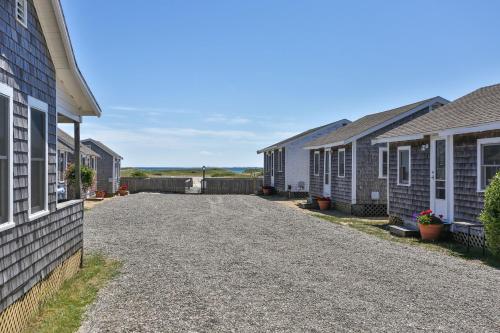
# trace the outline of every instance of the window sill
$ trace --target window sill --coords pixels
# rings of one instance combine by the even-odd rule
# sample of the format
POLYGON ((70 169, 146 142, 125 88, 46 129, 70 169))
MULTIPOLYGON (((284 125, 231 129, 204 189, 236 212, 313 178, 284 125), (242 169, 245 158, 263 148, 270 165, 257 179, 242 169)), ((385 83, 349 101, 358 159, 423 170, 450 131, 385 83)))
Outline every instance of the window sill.
POLYGON ((381 179, 385 179, 386 181, 387 177, 388 176, 380 176, 377 178, 381 179))
POLYGON ((397 186, 410 187, 411 187, 411 184, 402 184, 398 183, 397 186))
POLYGON ((13 222, 5 222, 7 223, 0 224, 0 232, 2 232, 13 228, 14 226, 15 228, 15 223, 13 222))
POLYGON ((74 199, 76 200, 71 200, 60 203, 57 203, 56 208, 56 210, 59 210, 67 208, 74 205, 82 203, 85 200, 81 199, 74 199))
POLYGON ((45 210, 29 215, 29 221, 33 221, 40 218, 44 217, 50 214, 50 211, 48 210, 45 210))

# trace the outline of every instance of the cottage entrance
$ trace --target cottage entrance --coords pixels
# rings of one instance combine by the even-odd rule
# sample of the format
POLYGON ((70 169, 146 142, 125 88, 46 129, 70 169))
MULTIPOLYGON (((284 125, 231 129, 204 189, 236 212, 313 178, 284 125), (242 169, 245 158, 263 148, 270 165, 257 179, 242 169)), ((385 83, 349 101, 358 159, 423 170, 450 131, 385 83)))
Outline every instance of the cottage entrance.
POLYGON ((447 199, 449 195, 447 192, 447 155, 446 149, 447 143, 445 138, 436 137, 431 139, 430 162, 431 171, 430 172, 431 177, 430 188, 431 193, 430 197, 431 199, 430 206, 436 215, 443 215, 444 219, 447 219, 448 215, 447 208, 447 199))
POLYGON ((324 177, 323 192, 323 196, 326 197, 331 197, 331 171, 330 173, 331 165, 331 152, 330 148, 325 150, 324 163, 324 177))
POLYGON ((275 187, 275 163, 274 152, 275 151, 271 152, 271 186, 275 187))

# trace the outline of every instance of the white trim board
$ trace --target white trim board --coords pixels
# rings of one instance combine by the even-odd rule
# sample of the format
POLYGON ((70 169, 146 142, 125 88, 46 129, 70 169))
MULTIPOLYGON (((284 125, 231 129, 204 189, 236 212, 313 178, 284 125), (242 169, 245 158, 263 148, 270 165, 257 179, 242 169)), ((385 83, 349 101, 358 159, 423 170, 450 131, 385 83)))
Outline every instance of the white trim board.
POLYGON ((383 152, 386 152, 387 154, 387 164, 388 166, 389 157, 388 148, 388 144, 384 147, 379 147, 379 153, 378 174, 378 178, 381 179, 386 179, 388 176, 389 171, 387 166, 387 173, 384 177, 382 170, 383 172, 383 152))
POLYGON ((0 94, 3 95, 9 99, 8 122, 8 165, 7 164, 8 172, 8 218, 7 222, 0 224, 0 232, 7 230, 15 226, 13 215, 13 209, 14 193, 13 189, 14 185, 13 178, 13 161, 14 157, 13 150, 13 144, 14 140, 13 131, 14 115, 13 111, 14 107, 13 98, 13 88, 3 83, 0 83, 0 94))
POLYGON ((357 203, 357 141, 353 141, 351 147, 352 160, 351 173, 351 201, 353 205, 357 203))
POLYGON ((345 155, 346 149, 344 148, 342 148, 337 150, 337 177, 340 178, 345 178, 345 171, 346 165, 345 166, 346 157, 346 153, 345 155), (343 158, 344 170, 343 175, 340 175, 340 152, 343 152, 343 158))
POLYGON ((49 188, 48 179, 48 149, 49 151, 48 142, 48 122, 49 118, 48 109, 48 104, 35 98, 28 96, 28 213, 30 221, 34 220, 49 214, 48 195, 49 188), (32 214, 31 209, 32 209, 31 204, 31 110, 32 108, 45 113, 45 181, 45 197, 44 203, 45 207, 40 211, 32 214))

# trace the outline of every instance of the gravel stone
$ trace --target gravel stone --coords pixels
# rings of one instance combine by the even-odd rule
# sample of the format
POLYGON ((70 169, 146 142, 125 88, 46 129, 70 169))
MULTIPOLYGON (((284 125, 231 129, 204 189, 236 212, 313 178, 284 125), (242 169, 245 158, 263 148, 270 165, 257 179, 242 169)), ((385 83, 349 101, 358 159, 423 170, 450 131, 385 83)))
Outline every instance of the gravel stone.
POLYGON ((409 332, 413 331, 474 332, 500 332, 500 271, 482 264, 384 240, 310 216, 298 210, 254 196, 184 195, 142 193, 110 200, 85 213, 85 251, 100 251, 125 263, 122 273, 99 293, 97 302, 89 310, 80 332, 320 332, 409 332))

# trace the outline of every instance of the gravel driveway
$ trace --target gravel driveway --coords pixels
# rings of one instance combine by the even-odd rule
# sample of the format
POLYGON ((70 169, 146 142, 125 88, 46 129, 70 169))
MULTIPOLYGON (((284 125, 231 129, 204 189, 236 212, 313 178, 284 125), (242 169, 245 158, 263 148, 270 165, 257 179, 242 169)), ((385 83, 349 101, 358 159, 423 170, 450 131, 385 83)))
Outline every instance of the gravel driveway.
POLYGON ((500 332, 500 271, 489 267, 417 248, 381 240, 354 230, 309 216, 297 210, 253 196, 225 196, 137 194, 112 200, 95 207, 85 217, 85 250, 99 250, 124 262, 123 272, 101 292, 97 302, 89 311, 81 332, 207 332, 308 331, 381 331, 404 332, 425 330, 429 331, 500 332))

